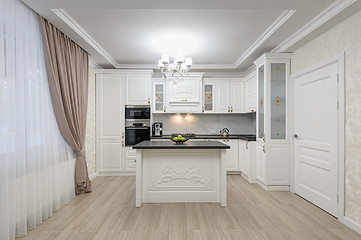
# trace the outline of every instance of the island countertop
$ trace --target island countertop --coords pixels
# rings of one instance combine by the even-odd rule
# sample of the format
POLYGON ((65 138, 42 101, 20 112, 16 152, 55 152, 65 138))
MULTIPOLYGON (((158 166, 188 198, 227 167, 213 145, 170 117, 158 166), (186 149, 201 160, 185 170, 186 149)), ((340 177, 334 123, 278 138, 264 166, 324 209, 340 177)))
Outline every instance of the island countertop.
POLYGON ((230 149, 230 146, 222 143, 218 141, 189 141, 181 144, 177 144, 171 141, 144 141, 140 143, 133 146, 133 149, 230 149))

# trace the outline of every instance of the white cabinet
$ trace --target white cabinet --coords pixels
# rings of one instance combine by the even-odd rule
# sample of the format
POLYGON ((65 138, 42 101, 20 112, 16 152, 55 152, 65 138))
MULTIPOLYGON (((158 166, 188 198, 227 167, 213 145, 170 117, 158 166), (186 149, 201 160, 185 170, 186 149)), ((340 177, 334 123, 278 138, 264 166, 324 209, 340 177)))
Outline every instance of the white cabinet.
POLYGON ((230 140, 226 139, 228 140, 219 140, 226 144, 230 146, 230 149, 227 149, 226 152, 226 170, 229 171, 239 171, 239 156, 238 151, 239 149, 238 144, 239 140, 230 140))
POLYGON ((203 74, 197 74, 193 73, 193 74, 183 78, 183 79, 178 82, 174 82, 171 80, 167 80, 166 85, 167 101, 166 99, 167 104, 166 109, 167 107, 167 112, 174 113, 201 113, 202 109, 202 80, 203 74))
POLYGON ((124 140, 124 107, 122 95, 124 79, 124 74, 96 74, 96 95, 97 137, 97 170, 100 174, 120 171, 123 167, 122 156, 123 156, 124 140))
POLYGON ((250 183, 255 183, 257 182, 256 169, 256 142, 252 141, 239 140, 239 167, 242 174, 250 183))
POLYGON ((245 111, 248 112, 255 112, 257 107, 257 90, 256 71, 252 72, 245 78, 245 111))
POLYGON ((233 113, 241 113, 245 112, 244 107, 244 95, 245 97, 244 91, 245 91, 244 87, 244 83, 243 81, 239 81, 234 80, 230 81, 229 85, 230 91, 229 89, 230 95, 229 100, 230 112, 233 113))
POLYGON ((125 162, 125 166, 127 170, 135 170, 136 166, 136 150, 131 147, 125 147, 124 156, 125 162))
MULTIPOLYGON (((242 79, 212 79, 213 83, 215 86, 215 94, 214 92, 215 98, 214 100, 215 104, 215 113, 243 113, 245 106, 245 87, 244 83, 242 79)), ((207 80, 210 81, 212 80, 207 80)))
POLYGON ((139 72, 141 73, 135 72, 133 73, 131 72, 127 73, 125 73, 125 104, 128 105, 149 105, 151 100, 150 98, 151 86, 151 72, 139 72))
POLYGON ((290 163, 289 118, 289 107, 290 105, 288 101, 289 93, 290 65, 290 54, 263 54, 260 58, 255 61, 257 78, 257 112, 256 116, 257 128, 257 179, 261 186, 267 190, 289 190, 289 167, 290 163))
POLYGON ((166 113, 166 91, 165 79, 153 79, 153 83, 152 100, 153 110, 152 108, 153 113, 166 113))

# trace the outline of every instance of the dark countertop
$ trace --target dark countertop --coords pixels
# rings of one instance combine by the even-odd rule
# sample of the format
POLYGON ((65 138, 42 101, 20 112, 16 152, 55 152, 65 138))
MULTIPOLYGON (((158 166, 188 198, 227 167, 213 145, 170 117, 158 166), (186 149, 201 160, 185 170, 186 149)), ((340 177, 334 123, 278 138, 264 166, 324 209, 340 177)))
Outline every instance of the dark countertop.
MULTIPOLYGON (((239 139, 249 141, 256 141, 256 135, 242 134, 231 134, 227 136, 229 137, 224 137, 220 134, 210 135, 212 134, 196 134, 196 136, 190 139, 239 139)), ((171 139, 171 135, 163 135, 162 137, 152 136, 151 139, 171 139)))
POLYGON ((132 147, 134 149, 230 149, 230 146, 222 143, 218 141, 189 141, 182 144, 177 144, 171 141, 144 141, 132 147))

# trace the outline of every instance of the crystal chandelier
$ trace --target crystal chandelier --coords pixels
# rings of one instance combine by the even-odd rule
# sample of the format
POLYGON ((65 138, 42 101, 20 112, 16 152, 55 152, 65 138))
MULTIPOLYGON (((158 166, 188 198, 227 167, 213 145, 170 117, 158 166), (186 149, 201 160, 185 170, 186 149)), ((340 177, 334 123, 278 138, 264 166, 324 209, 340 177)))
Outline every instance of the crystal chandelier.
POLYGON ((192 58, 189 57, 185 58, 184 54, 179 54, 174 57, 173 59, 173 63, 170 63, 170 59, 169 55, 165 54, 163 54, 159 60, 158 62, 158 66, 163 74, 163 78, 171 79, 174 83, 178 83, 179 81, 183 79, 184 75, 189 71, 192 65, 192 58))

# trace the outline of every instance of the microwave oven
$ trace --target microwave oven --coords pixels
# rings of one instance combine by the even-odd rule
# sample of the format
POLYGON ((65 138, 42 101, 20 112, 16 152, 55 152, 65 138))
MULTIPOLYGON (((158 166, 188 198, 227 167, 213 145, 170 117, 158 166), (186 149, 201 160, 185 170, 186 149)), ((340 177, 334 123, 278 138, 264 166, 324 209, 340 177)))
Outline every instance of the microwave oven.
POLYGON ((150 106, 126 106, 125 109, 125 119, 128 120, 149 120, 151 116, 150 106))

